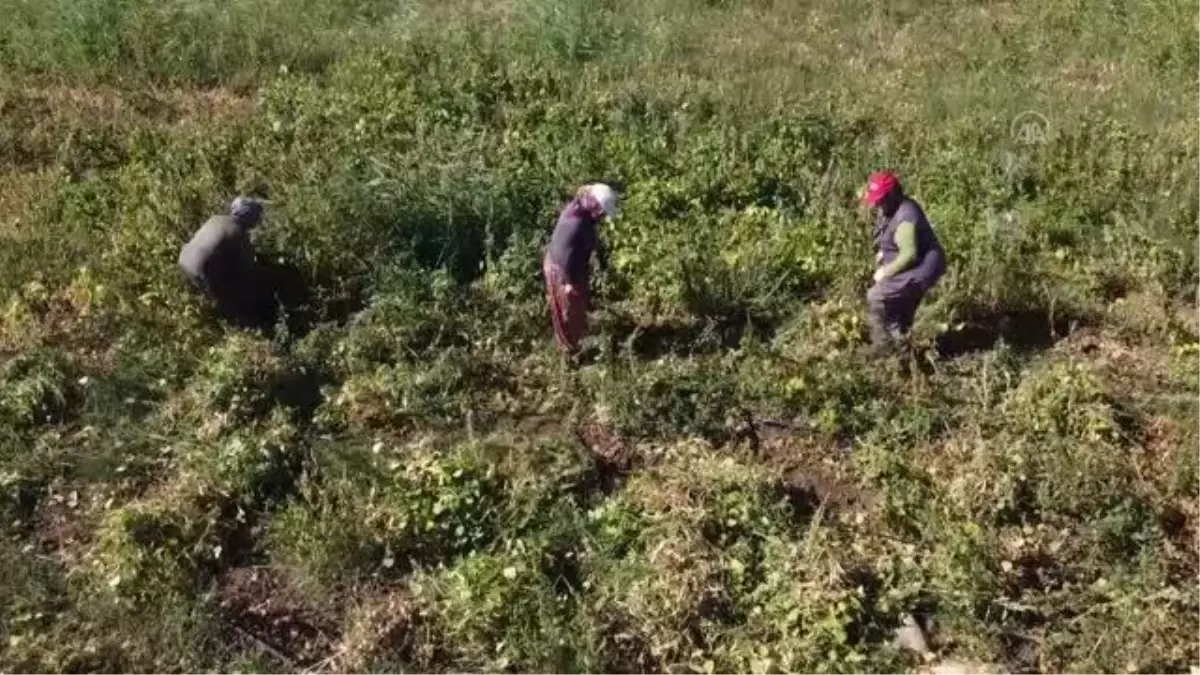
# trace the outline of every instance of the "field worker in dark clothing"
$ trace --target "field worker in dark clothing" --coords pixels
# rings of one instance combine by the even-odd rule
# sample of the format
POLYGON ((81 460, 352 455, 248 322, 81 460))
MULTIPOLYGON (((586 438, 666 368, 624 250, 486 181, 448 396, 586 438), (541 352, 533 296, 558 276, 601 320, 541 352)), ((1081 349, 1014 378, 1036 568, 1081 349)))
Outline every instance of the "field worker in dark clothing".
POLYGON ((258 277, 253 249, 250 240, 250 231, 262 221, 263 201, 246 197, 239 197, 232 202, 228 216, 212 216, 181 249, 179 264, 186 278, 213 301, 218 311, 227 318, 241 324, 254 324, 261 314, 263 289, 258 288, 258 277))
POLYGON ((556 340, 561 350, 570 358, 578 354, 580 343, 586 333, 590 293, 589 282, 591 256, 595 254, 602 269, 608 265, 605 248, 599 237, 598 224, 602 219, 615 217, 617 211, 618 195, 609 185, 598 183, 582 187, 561 213, 546 252, 543 265, 546 288, 556 340))
POLYGON ((871 341, 874 352, 883 352, 895 346, 898 341, 906 338, 912 326, 917 308, 926 293, 938 282, 945 271, 945 253, 920 205, 905 194, 895 174, 890 171, 870 174, 863 201, 877 213, 874 235, 876 266, 873 285, 867 293, 871 341))

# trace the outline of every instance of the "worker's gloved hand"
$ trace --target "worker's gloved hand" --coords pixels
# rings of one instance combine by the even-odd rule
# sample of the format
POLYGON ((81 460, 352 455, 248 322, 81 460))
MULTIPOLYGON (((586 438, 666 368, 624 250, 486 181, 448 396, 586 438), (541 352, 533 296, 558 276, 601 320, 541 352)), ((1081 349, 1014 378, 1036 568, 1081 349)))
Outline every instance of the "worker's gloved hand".
POLYGON ((565 284, 563 288, 564 293, 569 296, 574 296, 578 294, 577 290, 575 286, 571 284, 565 284))
POLYGON ((874 271, 873 280, 877 283, 883 280, 887 277, 885 270, 881 268, 874 271))

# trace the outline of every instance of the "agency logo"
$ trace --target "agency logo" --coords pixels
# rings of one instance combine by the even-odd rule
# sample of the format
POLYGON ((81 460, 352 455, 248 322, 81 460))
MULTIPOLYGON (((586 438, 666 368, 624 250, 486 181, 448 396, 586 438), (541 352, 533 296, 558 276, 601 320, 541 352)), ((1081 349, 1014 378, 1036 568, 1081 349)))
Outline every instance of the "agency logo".
POLYGON ((1030 146, 1044 144, 1049 137, 1050 131, 1050 124, 1045 116, 1035 111, 1024 111, 1013 118, 1010 124, 1010 134, 1014 141, 1021 145, 1030 146))

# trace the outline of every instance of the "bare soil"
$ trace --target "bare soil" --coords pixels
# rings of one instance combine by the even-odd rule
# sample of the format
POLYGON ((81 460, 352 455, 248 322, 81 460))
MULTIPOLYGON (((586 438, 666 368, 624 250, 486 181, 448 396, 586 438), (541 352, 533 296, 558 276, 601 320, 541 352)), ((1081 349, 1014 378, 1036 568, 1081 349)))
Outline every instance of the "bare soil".
POLYGON ((300 592, 289 584, 281 573, 270 567, 253 566, 230 569, 221 576, 218 583, 220 604, 231 631, 243 642, 251 642, 285 664, 290 670, 314 664, 327 658, 338 638, 337 624, 321 614, 317 609, 307 602, 300 592))

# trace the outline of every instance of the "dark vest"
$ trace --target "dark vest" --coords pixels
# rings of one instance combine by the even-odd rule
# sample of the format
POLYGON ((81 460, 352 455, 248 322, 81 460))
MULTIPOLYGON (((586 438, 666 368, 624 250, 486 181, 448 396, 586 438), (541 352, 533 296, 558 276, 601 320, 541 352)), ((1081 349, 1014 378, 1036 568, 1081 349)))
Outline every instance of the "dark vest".
POLYGON ((890 278, 888 282, 903 285, 915 282, 923 289, 927 289, 935 284, 945 272, 945 253, 934 231, 922 209, 913 199, 905 198, 891 217, 880 214, 877 219, 874 234, 874 246, 876 251, 883 254, 879 266, 890 264, 900 252, 895 241, 896 230, 902 222, 913 222, 916 228, 917 250, 916 259, 910 267, 890 278))

